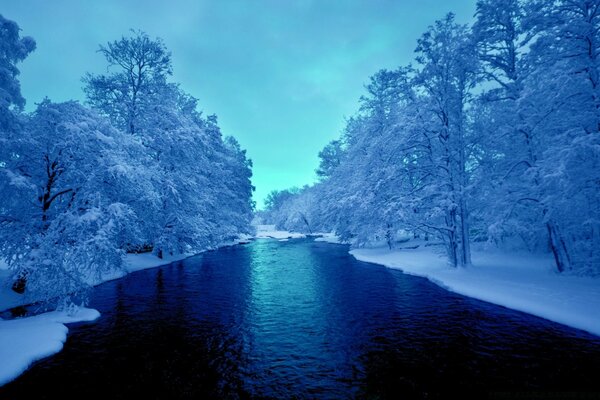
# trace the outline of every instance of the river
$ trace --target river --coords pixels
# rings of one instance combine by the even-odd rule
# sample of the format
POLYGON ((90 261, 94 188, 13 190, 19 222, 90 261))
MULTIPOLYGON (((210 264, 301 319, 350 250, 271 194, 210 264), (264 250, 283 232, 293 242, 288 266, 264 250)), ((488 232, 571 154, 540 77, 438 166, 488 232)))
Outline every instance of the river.
POLYGON ((526 390, 550 396, 557 392, 600 391, 600 338, 526 314, 450 293, 424 279, 351 258, 347 247, 303 239, 284 242, 265 240, 209 252, 167 266, 141 271, 94 288, 89 304, 103 314, 95 323, 71 325, 68 340, 61 353, 38 362, 18 379, 0 388, 0 398, 20 399, 41 398, 298 398, 391 398, 446 398, 449 391, 475 397, 510 398, 526 390))

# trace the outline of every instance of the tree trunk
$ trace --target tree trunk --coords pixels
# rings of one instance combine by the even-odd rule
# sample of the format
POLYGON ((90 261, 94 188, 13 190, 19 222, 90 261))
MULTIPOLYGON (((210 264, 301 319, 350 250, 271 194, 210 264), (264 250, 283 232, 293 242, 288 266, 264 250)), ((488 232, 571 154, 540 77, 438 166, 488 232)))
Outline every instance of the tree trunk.
POLYGON ((456 268, 458 265, 458 256, 457 251, 458 247, 457 243, 456 224, 456 211, 451 209, 447 218, 448 232, 448 242, 447 249, 449 262, 451 266, 456 268))
POLYGON ((558 227, 553 221, 549 221, 546 225, 548 230, 550 247, 554 256, 555 261, 558 272, 562 273, 563 272, 571 269, 571 262, 570 257, 568 253, 567 247, 558 227))
POLYGON ((461 264, 464 266, 469 266, 471 263, 471 258, 470 243, 469 234, 468 211, 466 201, 461 194, 460 209, 460 217, 461 253, 461 264))
POLYGON ((387 245, 388 243, 389 250, 392 250, 393 246, 393 239, 394 237, 392 229, 392 224, 388 223, 387 225, 386 234, 385 234, 387 245))

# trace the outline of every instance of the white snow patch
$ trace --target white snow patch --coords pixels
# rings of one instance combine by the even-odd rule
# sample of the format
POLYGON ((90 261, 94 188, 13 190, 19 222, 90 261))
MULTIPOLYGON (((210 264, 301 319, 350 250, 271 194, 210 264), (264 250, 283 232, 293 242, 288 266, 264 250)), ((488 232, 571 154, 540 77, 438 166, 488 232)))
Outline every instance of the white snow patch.
POLYGON ((128 272, 133 272, 137 271, 169 264, 189 257, 194 254, 186 254, 174 256, 165 256, 161 259, 154 255, 150 253, 143 253, 141 254, 127 254, 125 258, 125 266, 128 272))
POLYGON ((316 242, 323 242, 335 244, 345 244, 335 233, 331 232, 332 233, 320 233, 316 234, 321 236, 316 238, 315 239, 316 242))
POLYGON ((283 231, 276 230, 275 225, 256 225, 256 238, 263 239, 290 239, 305 238, 306 236, 305 234, 293 232, 283 231))
POLYGON ((68 328, 63 324, 95 320, 101 315, 97 310, 85 308, 79 308, 74 312, 54 311, 30 317, 11 320, 0 320, 0 386, 16 378, 28 368, 33 362, 57 353, 62 349, 67 337, 68 328))
POLYGON ((440 250, 422 246, 416 249, 395 249, 390 251, 386 248, 364 249, 356 249, 349 251, 357 260, 374 263, 401 270, 408 274, 425 277, 448 290, 467 296, 531 314, 592 333, 600 336, 600 282, 599 278, 562 275, 554 272, 553 261, 550 255, 511 254, 474 248, 472 256, 473 265, 466 268, 453 268, 447 265, 445 256, 436 253, 440 250))

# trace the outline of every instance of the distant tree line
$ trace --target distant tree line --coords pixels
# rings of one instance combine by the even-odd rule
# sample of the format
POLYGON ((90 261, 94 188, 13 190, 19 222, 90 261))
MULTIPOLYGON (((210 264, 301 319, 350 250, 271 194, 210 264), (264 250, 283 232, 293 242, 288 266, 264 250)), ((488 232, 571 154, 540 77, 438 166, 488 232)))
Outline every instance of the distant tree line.
POLYGON ((479 0, 472 26, 456 23, 453 13, 434 23, 418 40, 414 63, 392 70, 382 70, 371 77, 357 113, 349 119, 340 138, 328 144, 320 154, 319 183, 296 191, 272 193, 264 217, 282 228, 301 230, 331 230, 358 246, 377 240, 387 240, 391 246, 399 231, 443 242, 450 265, 462 266, 471 264, 470 242, 482 241, 534 251, 546 250, 553 254, 558 272, 600 274, 600 0, 479 0))
POLYGON ((79 292, 105 278, 119 274, 123 267, 123 255, 127 252, 151 251, 159 257, 198 251, 216 246, 243 233, 251 233, 250 222, 253 210, 251 176, 252 163, 233 137, 223 137, 214 115, 204 116, 198 109, 197 100, 168 79, 172 73, 171 54, 160 39, 153 39, 143 32, 136 32, 99 48, 109 66, 105 75, 87 74, 83 79, 87 105, 72 101, 57 104, 45 98, 32 113, 23 112, 25 102, 20 92, 17 65, 35 49, 35 40, 20 36, 19 25, 0 16, 0 257, 7 262, 13 274, 15 290, 29 294, 36 299, 48 299, 79 292))

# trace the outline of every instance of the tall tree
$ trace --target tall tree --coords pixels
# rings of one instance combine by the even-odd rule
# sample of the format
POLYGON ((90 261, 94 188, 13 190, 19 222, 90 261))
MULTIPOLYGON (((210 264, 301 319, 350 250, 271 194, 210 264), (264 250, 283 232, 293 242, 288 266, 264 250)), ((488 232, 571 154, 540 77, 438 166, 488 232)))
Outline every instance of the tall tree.
POLYGON ((141 116, 148 112, 148 108, 157 101, 162 86, 166 85, 166 78, 172 74, 171 56, 161 39, 151 39, 146 33, 139 31, 133 31, 134 37, 123 37, 119 40, 110 42, 105 46, 100 46, 99 52, 105 56, 109 67, 115 71, 107 75, 97 75, 87 74, 83 79, 86 98, 90 105, 108 115, 118 127, 132 134, 138 133, 141 116))
POLYGON ((428 110, 435 118, 434 124, 427 129, 426 135, 435 135, 430 139, 435 140, 435 162, 439 179, 434 184, 440 206, 445 210, 444 225, 436 227, 447 241, 449 259, 452 265, 467 265, 471 263, 469 229, 469 211, 467 202, 469 177, 467 169, 468 146, 466 110, 474 88, 478 81, 478 62, 473 41, 467 26, 455 24, 454 14, 449 14, 442 20, 437 21, 418 41, 416 60, 421 66, 416 82, 423 90, 428 100, 428 110))
MULTIPOLYGON (((13 21, 7 19, 0 15, 0 165, 16 155, 8 152, 10 142, 16 140, 20 133, 21 125, 20 113, 25 105, 25 100, 22 95, 18 78, 19 72, 17 65, 27 57, 36 47, 35 41, 30 37, 20 37, 20 27, 13 21)), ((3 219, 0 205, 0 226, 3 219)))
MULTIPOLYGON (((18 80, 19 70, 16 65, 24 60, 36 47, 35 41, 30 37, 20 37, 20 28, 15 22, 7 19, 0 15, 0 111, 2 116, 6 117, 9 110, 18 111, 22 111, 25 104, 25 99, 21 96, 20 85, 18 80)), ((6 129, 6 125, 7 121, 0 119, 0 127, 6 129)))
POLYGON ((519 106, 523 120, 522 129, 530 134, 532 145, 533 168, 529 168, 527 175, 534 189, 528 201, 537 206, 547 230, 550 244, 559 271, 600 267, 600 256, 596 250, 600 244, 600 215, 597 202, 600 178, 597 167, 600 162, 599 141, 599 121, 598 54, 600 43, 600 2, 596 0, 577 0, 573 1, 539 2, 535 0, 527 4, 527 24, 534 39, 526 59, 530 72, 525 80, 523 93, 519 106), (586 215, 564 211, 577 206, 587 209, 586 215))
POLYGON ((107 120, 74 102, 55 104, 45 99, 28 121, 21 137, 11 143, 11 152, 19 155, 7 162, 0 175, 0 196, 3 209, 8 217, 5 229, 0 230, 0 248, 19 282, 27 281, 27 292, 35 296, 32 300, 53 298, 83 289, 105 276, 120 270, 122 250, 128 242, 136 237, 133 210, 121 199, 145 196, 138 183, 145 172, 129 156, 138 144, 128 135, 124 135, 110 126, 107 120))

